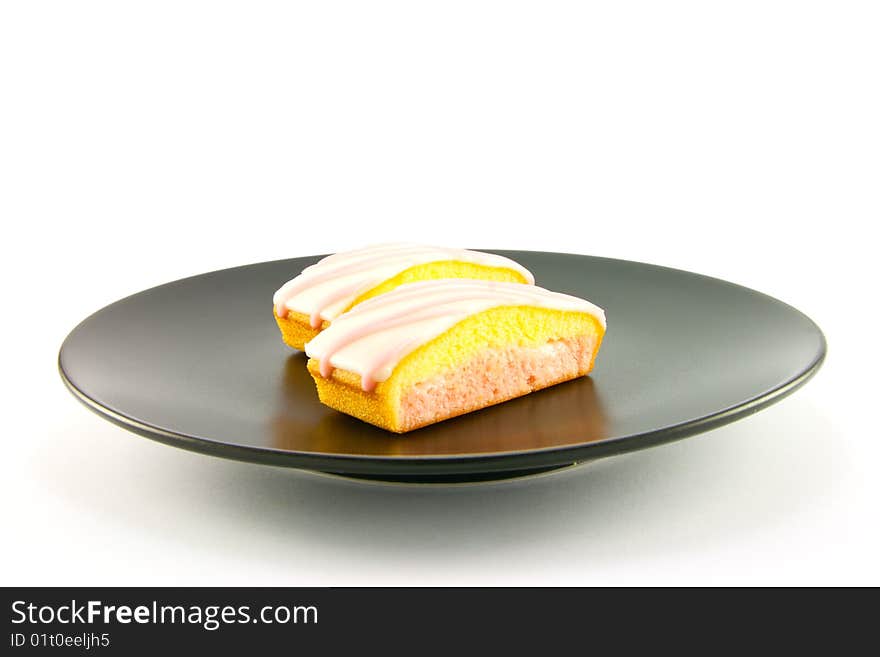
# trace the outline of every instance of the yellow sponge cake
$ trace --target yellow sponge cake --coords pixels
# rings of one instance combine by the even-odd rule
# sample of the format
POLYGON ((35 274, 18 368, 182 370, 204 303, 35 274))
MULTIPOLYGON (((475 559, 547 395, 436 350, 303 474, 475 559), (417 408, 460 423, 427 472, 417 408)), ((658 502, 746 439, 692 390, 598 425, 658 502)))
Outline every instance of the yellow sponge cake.
POLYGON ((605 332, 605 312, 588 301, 531 285, 482 280, 443 279, 403 284, 380 296, 366 300, 338 318, 305 346, 309 370, 316 383, 320 400, 326 405, 380 427, 400 433, 511 399, 591 372, 605 332))
POLYGON ((509 258, 475 251, 405 244, 387 244, 331 255, 311 266, 280 288, 273 297, 274 313, 285 343, 294 348, 302 350, 305 343, 313 338, 336 318, 359 303, 388 292, 401 285, 425 280, 462 278, 533 284, 535 279, 529 271, 509 258))

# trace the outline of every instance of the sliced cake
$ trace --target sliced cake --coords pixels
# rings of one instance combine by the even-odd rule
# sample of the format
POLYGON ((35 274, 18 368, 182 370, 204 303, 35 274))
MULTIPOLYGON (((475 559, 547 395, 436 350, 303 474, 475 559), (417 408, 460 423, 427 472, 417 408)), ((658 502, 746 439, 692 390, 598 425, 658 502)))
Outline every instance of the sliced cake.
POLYGON ((278 290, 273 297, 274 313, 285 343, 294 348, 302 350, 305 344, 343 313, 362 302, 390 291, 403 284, 426 280, 461 278, 511 282, 532 285, 535 279, 529 271, 511 259, 497 255, 468 250, 404 244, 387 244, 331 255, 308 267, 278 290))
POLYGON ((586 300, 530 285, 472 279, 444 279, 404 284, 380 296, 360 302, 305 345, 309 370, 317 385, 320 400, 328 406, 388 430, 401 433, 495 404, 590 373, 606 330, 604 311, 586 300))

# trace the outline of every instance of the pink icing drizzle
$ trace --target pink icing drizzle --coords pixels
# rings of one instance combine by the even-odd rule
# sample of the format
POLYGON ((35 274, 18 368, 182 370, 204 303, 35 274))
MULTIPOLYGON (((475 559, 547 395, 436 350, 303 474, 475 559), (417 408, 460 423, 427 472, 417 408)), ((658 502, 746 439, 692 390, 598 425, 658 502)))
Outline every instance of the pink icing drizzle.
POLYGON ((605 321, 603 311, 585 300, 536 287, 517 284, 463 279, 448 279, 407 284, 381 296, 369 299, 335 320, 330 327, 305 346, 308 355, 319 360, 320 376, 329 377, 334 368, 331 361, 336 354, 365 338, 400 328, 434 320, 444 320, 413 331, 401 340, 388 338, 386 343, 366 353, 360 353, 355 371, 361 375, 361 387, 367 392, 375 389, 379 372, 397 363, 407 354, 468 316, 495 307, 509 305, 527 305, 590 313, 604 325, 605 321))
POLYGON ((334 254, 304 269, 300 275, 288 282, 275 293, 273 300, 275 314, 282 319, 288 316, 291 302, 299 295, 313 287, 350 276, 356 277, 354 281, 341 282, 320 298, 313 300, 307 313, 313 328, 318 328, 324 319, 333 319, 323 316, 330 306, 349 297, 356 297, 391 277, 417 264, 449 260, 470 262, 518 271, 530 284, 535 282, 530 272, 510 259, 497 255, 457 249, 400 244, 374 246, 359 250, 334 254))

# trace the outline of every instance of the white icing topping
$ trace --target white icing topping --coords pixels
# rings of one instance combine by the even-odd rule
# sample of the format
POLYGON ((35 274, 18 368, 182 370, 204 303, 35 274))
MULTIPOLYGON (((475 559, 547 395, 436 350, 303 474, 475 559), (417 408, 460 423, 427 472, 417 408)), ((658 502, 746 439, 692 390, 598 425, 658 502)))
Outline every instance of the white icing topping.
POLYGON ((532 306, 558 310, 584 312, 594 316, 604 328, 606 324, 604 311, 586 300, 537 287, 511 283, 464 279, 443 279, 405 284, 385 294, 365 301, 339 317, 326 329, 305 345, 307 355, 320 361, 321 376, 328 377, 336 367, 361 375, 363 390, 371 391, 377 383, 387 380, 396 366, 407 354, 436 337, 467 317, 492 308, 503 306, 532 306))
POLYGON ((385 244, 332 255, 304 269, 300 275, 288 282, 275 293, 273 300, 276 314, 282 318, 292 311, 308 315, 314 328, 319 327, 323 320, 332 321, 341 314, 361 295, 387 280, 416 265, 444 261, 460 261, 491 267, 511 269, 521 274, 529 284, 534 284, 534 278, 529 271, 511 259, 497 255, 468 250, 404 244, 385 244))

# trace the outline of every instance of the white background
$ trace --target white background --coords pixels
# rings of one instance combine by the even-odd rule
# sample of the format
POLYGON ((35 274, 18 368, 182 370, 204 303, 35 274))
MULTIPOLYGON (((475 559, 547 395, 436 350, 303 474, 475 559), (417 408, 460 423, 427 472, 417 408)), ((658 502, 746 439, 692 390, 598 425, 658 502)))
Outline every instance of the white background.
POLYGON ((2 224, 2 584, 477 584, 880 584, 878 506, 876 240, 868 231, 880 217, 880 24, 876 2, 324 2, 6 2, 0 10, 0 220, 2 224), (67 332, 89 313, 125 295, 180 277, 234 265, 331 251, 397 239, 471 247, 570 251, 652 262, 725 278, 781 298, 809 314, 828 335, 829 358, 817 377, 792 397, 746 420, 685 441, 597 463, 582 470, 528 482, 439 490, 360 485, 187 453, 134 436, 99 419, 70 397, 56 373, 56 352, 67 332))

